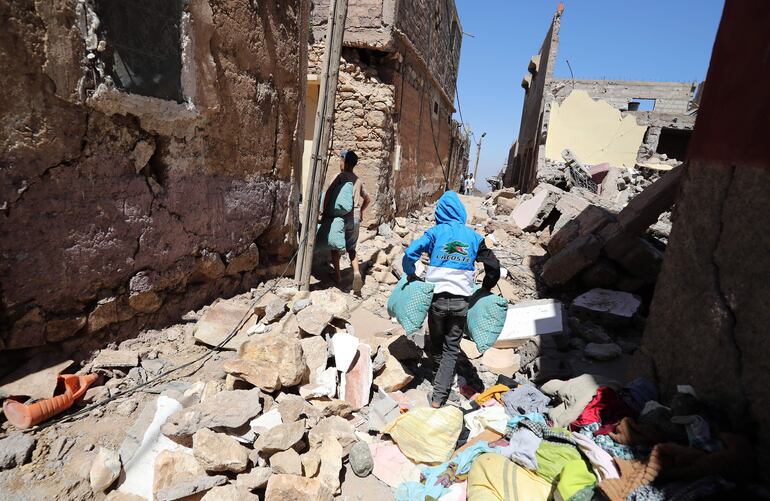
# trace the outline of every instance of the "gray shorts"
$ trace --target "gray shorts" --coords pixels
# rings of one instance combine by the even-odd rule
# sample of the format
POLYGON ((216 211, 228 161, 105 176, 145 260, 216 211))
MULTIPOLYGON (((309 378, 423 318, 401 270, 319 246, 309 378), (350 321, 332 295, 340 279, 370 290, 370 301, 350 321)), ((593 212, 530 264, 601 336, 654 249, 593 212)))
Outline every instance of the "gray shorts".
POLYGON ((345 231, 345 239, 346 249, 348 252, 355 251, 357 243, 359 236, 360 222, 356 219, 352 218, 346 218, 344 227, 345 231))

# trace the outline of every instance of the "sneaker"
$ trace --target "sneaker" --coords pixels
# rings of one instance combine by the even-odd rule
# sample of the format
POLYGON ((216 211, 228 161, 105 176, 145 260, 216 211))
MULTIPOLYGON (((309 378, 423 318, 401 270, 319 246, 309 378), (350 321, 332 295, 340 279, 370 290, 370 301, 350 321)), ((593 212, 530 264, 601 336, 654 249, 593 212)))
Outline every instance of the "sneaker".
POLYGON ((354 273, 353 281, 353 285, 352 288, 354 292, 355 293, 360 295, 363 284, 363 280, 361 274, 359 273, 354 273))

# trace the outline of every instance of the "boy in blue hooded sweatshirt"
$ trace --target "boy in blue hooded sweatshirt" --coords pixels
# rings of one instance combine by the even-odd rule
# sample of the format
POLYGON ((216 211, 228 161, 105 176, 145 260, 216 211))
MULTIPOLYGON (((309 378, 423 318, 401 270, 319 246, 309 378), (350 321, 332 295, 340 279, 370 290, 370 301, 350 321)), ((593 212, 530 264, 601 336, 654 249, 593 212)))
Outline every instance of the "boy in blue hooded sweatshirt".
POLYGON ((495 286, 500 276, 500 265, 493 252, 486 247, 483 237, 465 225, 467 216, 465 208, 455 192, 448 191, 440 198, 435 211, 436 225, 415 241, 406 249, 402 264, 410 281, 415 279, 415 264, 424 252, 430 255, 430 261, 425 278, 426 282, 434 283, 434 295, 428 317, 429 339, 425 346, 433 363, 434 379, 433 384, 434 388, 431 404, 435 409, 445 404, 453 382, 460 343, 465 326, 468 308, 468 299, 473 294, 474 282, 474 263, 478 261, 484 265, 485 275, 481 288, 488 292, 495 286))

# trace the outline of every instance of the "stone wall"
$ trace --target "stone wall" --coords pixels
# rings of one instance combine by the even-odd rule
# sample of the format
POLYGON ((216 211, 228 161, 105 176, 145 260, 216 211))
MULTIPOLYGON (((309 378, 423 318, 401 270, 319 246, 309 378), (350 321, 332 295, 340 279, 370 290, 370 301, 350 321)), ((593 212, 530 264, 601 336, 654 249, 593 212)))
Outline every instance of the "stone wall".
POLYGON ((718 413, 726 416, 724 427, 752 434, 759 453, 759 471, 767 482, 770 463, 770 388, 766 382, 770 370, 770 339, 767 335, 767 306, 770 301, 770 244, 768 198, 770 191, 770 161, 766 149, 770 138, 766 124, 770 106, 770 63, 766 56, 770 35, 766 28, 770 20, 770 4, 760 0, 741 2, 727 2, 717 36, 688 157, 687 171, 680 196, 672 218, 674 224, 643 338, 642 349, 665 394, 671 395, 679 384, 692 384, 700 398, 714 406, 718 413))
MULTIPOLYGON (((352 149, 360 156, 355 172, 363 181, 372 199, 372 205, 365 214, 364 226, 373 227, 394 217, 393 198, 393 162, 391 157, 394 143, 394 100, 395 86, 384 81, 390 77, 389 63, 376 55, 377 60, 367 64, 361 60, 359 49, 343 48, 335 107, 335 116, 332 140, 332 152, 327 171, 326 186, 339 172, 339 150, 352 149)), ((324 45, 315 43, 310 52, 309 71, 319 73, 324 45)))
POLYGON ((111 51, 109 33, 105 38, 90 3, 62 0, 43 2, 17 0, 0 2, 0 13, 5 21, 0 38, 2 120, 0 124, 0 288, 0 349, 15 350, 62 342, 57 349, 71 351, 86 343, 107 343, 116 334, 130 334, 147 327, 164 324, 218 296, 234 294, 255 285, 276 264, 286 262, 296 246, 295 230, 297 193, 293 181, 301 156, 309 1, 299 0, 277 5, 267 2, 196 0, 187 3, 181 21, 183 103, 111 90, 102 59, 111 51))
POLYGON ((523 191, 527 191, 534 187, 537 171, 544 155, 543 149, 545 142, 539 131, 545 130, 547 121, 547 112, 546 105, 547 95, 546 90, 552 77, 555 65, 558 48, 561 17, 561 11, 557 11, 554 16, 551 24, 541 46, 539 53, 532 57, 528 65, 528 71, 521 82, 525 92, 521 121, 519 130, 517 154, 509 159, 506 177, 513 184, 505 185, 520 187, 523 191))
MULTIPOLYGON (((461 174, 467 170, 469 139, 460 134, 457 123, 451 119, 461 44, 461 30, 453 2, 442 2, 439 6, 424 1, 396 2, 389 0, 354 0, 349 3, 338 89, 332 149, 335 153, 344 147, 358 151, 360 160, 356 172, 365 182, 375 204, 366 216, 365 225, 374 226, 397 215, 403 215, 437 199, 446 188, 458 189, 461 174)), ((329 4, 328 0, 314 0, 309 73, 319 76, 329 4)), ((327 174, 327 183, 338 173, 337 159, 332 159, 327 174)))
MULTIPOLYGON (((348 46, 374 48, 384 50, 392 47, 393 38, 392 34, 396 5, 396 0, 349 0, 345 26, 344 44, 348 46)), ((324 40, 327 28, 330 0, 312 0, 311 23, 311 31, 312 41, 320 41, 324 40)))

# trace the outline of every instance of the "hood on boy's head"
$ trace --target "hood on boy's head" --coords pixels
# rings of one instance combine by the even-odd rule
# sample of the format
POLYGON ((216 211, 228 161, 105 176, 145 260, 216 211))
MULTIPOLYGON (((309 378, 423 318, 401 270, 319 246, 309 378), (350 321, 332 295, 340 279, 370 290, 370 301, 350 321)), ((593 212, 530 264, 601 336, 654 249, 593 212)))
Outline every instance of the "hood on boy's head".
POLYGON ((435 210, 435 214, 436 222, 440 224, 444 223, 457 222, 464 224, 466 224, 467 214, 465 209, 457 194, 453 191, 446 191, 439 200, 435 210))

